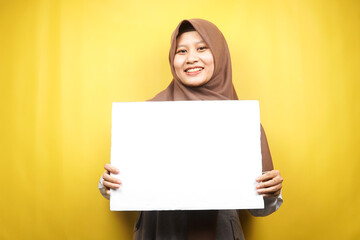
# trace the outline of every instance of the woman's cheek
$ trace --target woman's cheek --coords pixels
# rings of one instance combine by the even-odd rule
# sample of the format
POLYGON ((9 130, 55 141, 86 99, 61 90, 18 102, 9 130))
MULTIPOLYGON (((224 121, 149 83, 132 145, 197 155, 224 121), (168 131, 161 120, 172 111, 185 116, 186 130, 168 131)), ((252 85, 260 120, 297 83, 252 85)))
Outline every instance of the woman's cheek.
POLYGON ((174 67, 176 74, 177 72, 178 78, 180 73, 181 74, 183 67, 182 61, 183 63, 183 61, 181 56, 175 56, 174 61, 174 67))
POLYGON ((211 53, 209 53, 204 57, 204 61, 206 62, 206 65, 213 67, 214 67, 214 62, 213 57, 211 53))

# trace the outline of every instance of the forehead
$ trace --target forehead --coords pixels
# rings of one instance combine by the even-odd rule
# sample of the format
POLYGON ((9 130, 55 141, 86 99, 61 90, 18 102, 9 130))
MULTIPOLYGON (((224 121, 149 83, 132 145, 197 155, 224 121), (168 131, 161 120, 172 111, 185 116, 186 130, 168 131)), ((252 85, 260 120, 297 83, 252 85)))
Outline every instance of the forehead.
POLYGON ((185 32, 183 33, 177 38, 176 43, 177 43, 177 47, 186 46, 198 43, 204 42, 204 41, 200 35, 197 31, 191 31, 189 32, 185 32))

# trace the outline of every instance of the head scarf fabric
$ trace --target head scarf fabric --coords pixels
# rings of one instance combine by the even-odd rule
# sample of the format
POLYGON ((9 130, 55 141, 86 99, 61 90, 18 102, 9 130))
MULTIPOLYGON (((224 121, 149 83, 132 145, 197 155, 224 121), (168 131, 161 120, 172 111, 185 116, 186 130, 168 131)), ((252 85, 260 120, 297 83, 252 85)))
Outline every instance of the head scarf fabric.
POLYGON ((237 95, 233 86, 232 79, 231 59, 227 43, 223 35, 217 27, 211 22, 201 19, 190 19, 181 21, 173 33, 171 39, 171 45, 169 55, 169 61, 173 78, 173 80, 167 88, 158 94, 152 99, 149 101, 168 101, 191 100, 238 100, 237 95), (174 59, 176 51, 176 43, 180 27, 186 22, 190 23, 206 43, 211 51, 214 59, 214 72, 210 80, 206 83, 200 86, 192 87, 184 85, 176 74, 174 67, 174 59))

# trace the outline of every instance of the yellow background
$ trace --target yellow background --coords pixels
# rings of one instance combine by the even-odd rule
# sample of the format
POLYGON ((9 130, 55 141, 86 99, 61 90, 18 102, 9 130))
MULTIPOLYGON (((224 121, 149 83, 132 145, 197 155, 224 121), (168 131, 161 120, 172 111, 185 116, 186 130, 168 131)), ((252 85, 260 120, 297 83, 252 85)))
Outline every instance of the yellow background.
POLYGON ((50 1, 0 1, 0 42, 1 166, 0 239, 106 239, 131 239, 134 219, 134 213, 109 212, 109 202, 98 193, 97 186, 104 165, 110 158, 111 103, 117 101, 144 101, 166 87, 171 79, 168 58, 170 35, 180 20, 195 17, 208 19, 219 27, 227 39, 232 57, 234 83, 240 99, 259 99, 261 107, 261 120, 266 130, 276 169, 280 169, 285 180, 283 190, 284 204, 277 213, 265 218, 246 217, 244 228, 246 239, 360 239, 359 149, 360 135, 360 1, 329 0, 259 1, 247 0, 173 1, 58 0, 50 1))

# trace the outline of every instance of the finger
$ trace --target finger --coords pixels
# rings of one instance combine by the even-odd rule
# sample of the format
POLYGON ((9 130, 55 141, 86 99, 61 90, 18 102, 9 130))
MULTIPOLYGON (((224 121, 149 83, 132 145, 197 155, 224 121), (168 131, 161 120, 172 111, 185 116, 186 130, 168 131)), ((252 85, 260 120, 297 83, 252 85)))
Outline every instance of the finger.
POLYGON ((278 175, 279 176, 276 176, 272 179, 265 181, 263 181, 258 184, 257 184, 256 188, 265 188, 273 186, 279 184, 283 182, 283 178, 282 177, 278 175))
POLYGON ((106 191, 107 196, 108 195, 110 195, 110 190, 108 188, 106 191))
POLYGON ((264 194, 261 196, 266 197, 278 197, 279 196, 281 191, 280 190, 276 192, 271 194, 264 194))
POLYGON ((110 177, 109 173, 110 174, 106 169, 102 175, 103 180, 105 180, 109 175, 110 177))
POLYGON ((282 188, 282 184, 281 183, 279 184, 271 187, 265 188, 257 189, 258 192, 265 193, 272 193, 277 191, 281 189, 282 188))
POLYGON ((256 178, 256 180, 257 182, 266 181, 271 179, 278 175, 280 175, 280 171, 278 170, 273 170, 268 172, 267 172, 256 178))
POLYGON ((107 163, 107 165, 106 163, 104 167, 105 169, 106 170, 114 174, 120 173, 119 172, 119 170, 115 167, 107 163))
POLYGON ((121 181, 117 178, 105 173, 103 175, 103 179, 106 181, 113 183, 121 184, 121 181))
POLYGON ((113 189, 118 189, 120 186, 120 184, 117 184, 106 181, 104 181, 103 184, 105 187, 113 189))
POLYGON ((269 194, 274 193, 278 191, 282 188, 282 184, 280 184, 267 188, 256 189, 258 190, 256 191, 260 194, 269 194))
POLYGON ((277 170, 272 170, 264 173, 256 179, 258 182, 263 181, 265 181, 273 178, 278 175, 280 175, 280 172, 277 170))

